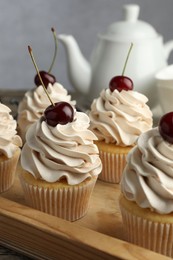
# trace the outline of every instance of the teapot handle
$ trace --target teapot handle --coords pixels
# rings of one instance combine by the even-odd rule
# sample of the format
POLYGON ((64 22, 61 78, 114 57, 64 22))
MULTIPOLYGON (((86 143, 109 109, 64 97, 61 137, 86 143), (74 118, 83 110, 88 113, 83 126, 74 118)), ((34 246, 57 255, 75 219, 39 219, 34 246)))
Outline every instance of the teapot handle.
POLYGON ((173 40, 171 40, 166 43, 164 45, 165 57, 167 61, 168 59, 170 54, 173 49, 173 40))

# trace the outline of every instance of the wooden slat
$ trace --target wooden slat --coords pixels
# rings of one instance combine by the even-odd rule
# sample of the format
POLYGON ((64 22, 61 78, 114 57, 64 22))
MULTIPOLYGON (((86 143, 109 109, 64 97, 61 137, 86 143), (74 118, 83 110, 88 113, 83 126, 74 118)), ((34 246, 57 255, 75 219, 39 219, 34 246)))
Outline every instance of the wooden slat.
MULTIPOLYGON (((79 260, 86 259, 96 260, 103 259, 126 259, 130 260, 134 259, 170 259, 140 247, 125 242, 125 236, 123 229, 118 203, 119 192, 119 186, 114 184, 110 184, 99 181, 97 183, 92 196, 89 210, 86 216, 77 221, 72 223, 64 220, 44 213, 33 209, 27 206, 25 202, 23 192, 17 174, 14 186, 7 192, 0 195, 0 243, 4 245, 8 246, 26 254, 34 256, 38 259, 48 259, 52 260, 57 259, 79 260)), ((20 173, 20 168, 19 166, 16 173, 20 173)))
POLYGON ((152 252, 133 245, 128 243, 80 226, 38 211, 1 197, 0 200, 0 241, 1 241, 19 249, 20 251, 29 252, 34 256, 38 256, 42 259, 67 259, 96 259, 140 259, 169 259, 167 258, 152 252))

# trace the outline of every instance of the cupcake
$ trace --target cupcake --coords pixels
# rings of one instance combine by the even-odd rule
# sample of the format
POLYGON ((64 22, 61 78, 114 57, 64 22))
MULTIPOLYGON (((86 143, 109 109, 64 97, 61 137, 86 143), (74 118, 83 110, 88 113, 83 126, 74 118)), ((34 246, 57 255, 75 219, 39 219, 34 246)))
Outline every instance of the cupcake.
POLYGON ((154 128, 142 134, 139 138, 137 144, 130 152, 127 158, 127 164, 122 175, 121 188, 122 193, 119 201, 124 228, 127 236, 127 240, 130 242, 165 255, 173 257, 173 233, 172 229, 173 225, 173 149, 173 112, 170 112, 162 117, 159 124, 159 127, 154 128))
MULTIPOLYGON (((24 143, 25 141, 25 136, 28 128, 35 122, 43 115, 45 109, 49 106, 51 99, 53 103, 63 101, 67 102, 74 106, 76 105, 76 101, 72 101, 70 95, 68 95, 68 91, 60 84, 57 81, 55 76, 51 72, 55 62, 57 54, 57 49, 58 45, 56 33, 55 29, 51 28, 53 35, 55 46, 53 58, 50 66, 47 71, 43 70, 39 71, 37 66, 35 62, 35 58, 32 56, 32 60, 35 64, 36 69, 37 73, 34 78, 35 87, 31 90, 26 92, 18 107, 18 115, 17 119, 18 125, 18 131, 24 143), (44 88, 46 88, 46 93, 44 89, 44 88)), ((33 50, 28 45, 29 52, 33 50)))
POLYGON ((22 145, 22 141, 20 137, 15 133, 17 133, 16 128, 17 124, 10 113, 12 111, 7 106, 1 103, 0 104, 0 193, 7 191, 13 184, 14 182, 16 168, 17 164, 20 154, 20 148, 22 145))
POLYGON ((133 90, 133 82, 130 77, 124 76, 126 67, 133 45, 133 43, 131 43, 125 62, 122 72, 122 75, 115 76, 110 80, 108 88, 102 90, 99 97, 93 100, 89 114, 91 125, 90 129, 94 132, 98 139, 95 143, 97 144, 102 162, 103 169, 98 178, 104 181, 118 184, 120 181, 122 172, 126 164, 126 157, 128 153, 134 146, 140 134, 152 128, 153 121, 152 117, 152 113, 147 103, 149 98, 133 90))
POLYGON ((22 150, 21 157, 21 164, 23 169, 21 173, 20 178, 26 200, 30 206, 39 210, 70 221, 74 221, 84 216, 88 209, 90 197, 98 176, 102 167, 98 149, 93 141, 97 139, 93 132, 89 131, 89 118, 84 112, 77 112, 68 102, 58 102, 48 107, 41 118, 31 125, 26 134, 26 142, 22 150))
POLYGON ((121 178, 121 174, 123 170, 126 163, 126 156, 135 144, 140 134, 146 131, 152 127, 153 120, 152 119, 152 113, 150 109, 147 104, 146 104, 148 100, 146 96, 130 89, 129 90, 117 88, 113 89, 109 87, 109 88, 102 90, 99 97, 93 100, 89 114, 91 122, 90 128, 97 137, 99 139, 95 142, 98 147, 103 166, 103 169, 99 177, 101 180, 112 183, 119 183, 121 178))
MULTIPOLYGON (((25 142, 25 138, 26 132, 30 125, 31 125, 36 121, 42 116, 44 111, 50 103, 50 102, 44 90, 42 85, 39 85, 40 82, 37 80, 39 86, 25 93, 24 97, 19 104, 18 109, 18 115, 17 119, 18 125, 18 132, 24 142, 25 142)), ((67 91, 62 85, 58 83, 53 81, 52 83, 47 83, 47 90, 53 102, 64 101, 71 103, 71 105, 75 105, 77 101, 72 101, 70 96, 67 91)))

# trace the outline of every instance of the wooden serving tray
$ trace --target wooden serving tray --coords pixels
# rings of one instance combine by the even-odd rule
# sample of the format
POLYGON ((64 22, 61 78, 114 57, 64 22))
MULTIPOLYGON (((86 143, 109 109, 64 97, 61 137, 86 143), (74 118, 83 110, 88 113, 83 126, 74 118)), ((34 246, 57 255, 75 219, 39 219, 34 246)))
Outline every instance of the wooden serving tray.
POLYGON ((161 255, 137 246, 131 244, 125 241, 125 236, 123 229, 118 203, 119 192, 119 186, 115 184, 109 184, 104 182, 98 181, 93 192, 89 210, 86 216, 72 223, 33 209, 27 206, 25 202, 22 189, 18 177, 20 170, 18 166, 15 182, 11 189, 0 196, 0 244, 7 246, 34 258, 39 259, 60 259, 77 260, 88 259, 92 260, 107 259, 152 259, 171 259, 161 255))

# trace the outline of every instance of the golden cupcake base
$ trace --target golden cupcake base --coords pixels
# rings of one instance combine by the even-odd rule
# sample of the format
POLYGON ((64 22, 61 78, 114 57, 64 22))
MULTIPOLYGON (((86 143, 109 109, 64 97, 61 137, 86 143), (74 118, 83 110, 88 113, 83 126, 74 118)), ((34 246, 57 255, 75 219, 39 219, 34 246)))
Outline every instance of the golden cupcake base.
POLYGON ((120 182, 122 173, 126 164, 126 157, 128 153, 132 148, 133 146, 122 147, 115 144, 108 144, 102 141, 95 141, 95 143, 97 146, 99 150, 100 159, 101 159, 103 167, 102 171, 99 175, 98 177, 100 180, 112 183, 116 183, 117 184, 120 182))
POLYGON ((139 207, 135 202, 129 201, 122 195, 120 197, 119 203, 122 216, 123 223, 124 229, 126 236, 126 240, 129 242, 145 248, 170 257, 173 257, 173 214, 167 214, 163 215, 153 212, 149 209, 144 209, 139 207))
POLYGON ((15 153, 12 158, 7 158, 6 156, 2 155, 0 157, 0 193, 2 193, 8 190, 13 185, 15 176, 16 169, 20 154, 20 150, 19 147, 15 153))
POLYGON ((27 202, 29 206, 38 210, 70 221, 74 221, 84 216, 88 210, 90 198, 91 194, 96 182, 97 177, 93 177, 82 182, 82 183, 75 185, 68 185, 64 179, 59 182, 53 183, 49 183, 42 180, 37 180, 30 174, 26 172, 22 171, 22 173, 20 176, 20 180, 24 191, 24 195, 27 202))

